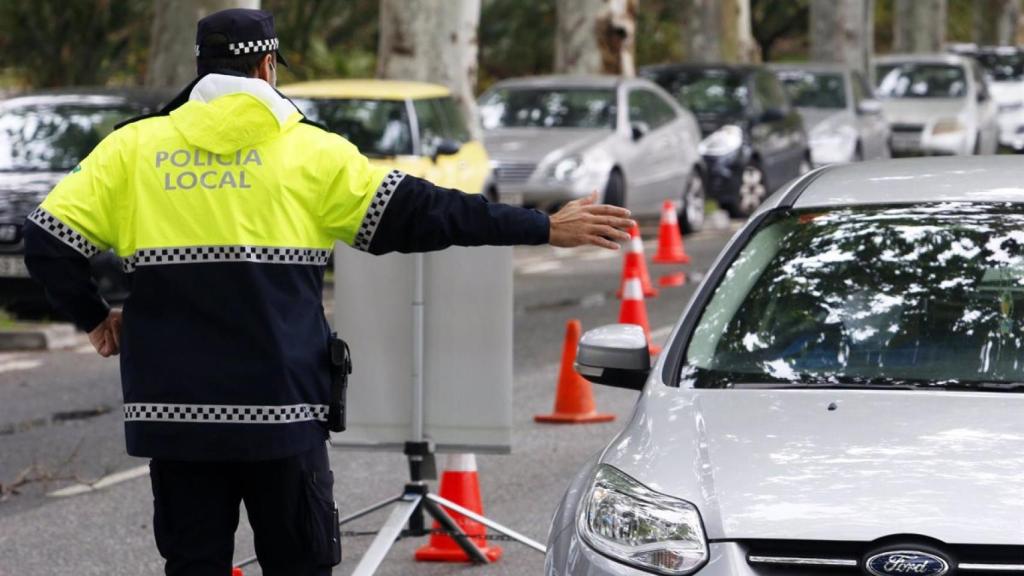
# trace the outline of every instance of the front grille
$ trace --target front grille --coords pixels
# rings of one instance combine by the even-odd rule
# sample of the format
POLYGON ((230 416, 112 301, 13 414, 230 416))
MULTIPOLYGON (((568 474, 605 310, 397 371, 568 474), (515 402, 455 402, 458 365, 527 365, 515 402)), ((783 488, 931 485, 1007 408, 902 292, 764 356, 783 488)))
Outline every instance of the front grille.
POLYGON ((902 123, 894 123, 891 127, 892 132, 921 132, 924 128, 924 124, 902 123))
POLYGON ((495 162, 493 165, 494 175, 497 182, 502 183, 521 183, 527 181, 536 169, 536 164, 527 162, 495 162))
POLYGON ((919 547, 934 548, 948 556, 957 571, 974 576, 1024 575, 1024 546, 968 545, 950 545, 938 544, 911 537, 871 542, 773 540, 747 540, 739 542, 747 551, 747 562, 757 568, 760 574, 791 574, 795 572, 805 572, 809 575, 826 571, 841 574, 863 573, 862 561, 866 555, 890 544, 899 544, 913 550, 916 543, 919 547))

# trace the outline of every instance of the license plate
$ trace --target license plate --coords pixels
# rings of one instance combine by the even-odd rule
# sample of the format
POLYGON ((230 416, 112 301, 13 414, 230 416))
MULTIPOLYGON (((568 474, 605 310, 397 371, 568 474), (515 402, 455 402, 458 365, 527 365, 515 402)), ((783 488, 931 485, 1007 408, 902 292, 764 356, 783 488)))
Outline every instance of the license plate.
POLYGON ((0 256, 0 277, 6 277, 25 278, 29 277, 29 273, 24 263, 23 257, 19 256, 0 256))
POLYGON ((893 135, 892 140, 892 148, 900 150, 912 150, 920 147, 920 135, 893 135))

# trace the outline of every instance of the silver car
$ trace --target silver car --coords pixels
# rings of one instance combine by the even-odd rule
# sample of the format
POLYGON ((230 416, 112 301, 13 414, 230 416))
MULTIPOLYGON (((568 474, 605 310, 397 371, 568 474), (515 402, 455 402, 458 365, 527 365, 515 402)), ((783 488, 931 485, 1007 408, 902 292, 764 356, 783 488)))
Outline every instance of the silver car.
POLYGON ((675 200, 681 207, 680 222, 685 231, 697 230, 703 225, 705 192, 702 160, 696 148, 701 139, 696 120, 657 85, 646 80, 603 76, 544 76, 500 81, 480 97, 480 115, 484 133, 484 144, 492 161, 497 197, 505 202, 548 207, 599 191, 604 202, 628 207, 637 214, 656 214, 665 200, 675 200))
POLYGON ((552 520, 545 569, 547 576, 664 575, 768 576, 830 574, 837 576, 981 576, 1024 573, 1024 304, 1024 163, 1011 156, 934 158, 835 165, 809 173, 772 196, 730 242, 700 285, 652 370, 642 329, 632 325, 612 325, 585 333, 578 348, 577 369, 593 382, 642 390, 633 415, 622 431, 574 477, 552 520))
POLYGON ((884 112, 891 125, 891 148, 893 155, 941 154, 946 155, 992 154, 997 151, 999 130, 996 105, 989 92, 986 78, 981 66, 972 58, 949 54, 913 54, 880 57, 875 60, 876 95, 882 103, 884 112))
POLYGON ((889 128, 879 102, 873 99, 869 86, 860 72, 841 65, 819 64, 781 65, 771 67, 786 88, 792 102, 803 118, 808 137, 812 163, 816 166, 835 163, 885 158, 889 157, 889 128))

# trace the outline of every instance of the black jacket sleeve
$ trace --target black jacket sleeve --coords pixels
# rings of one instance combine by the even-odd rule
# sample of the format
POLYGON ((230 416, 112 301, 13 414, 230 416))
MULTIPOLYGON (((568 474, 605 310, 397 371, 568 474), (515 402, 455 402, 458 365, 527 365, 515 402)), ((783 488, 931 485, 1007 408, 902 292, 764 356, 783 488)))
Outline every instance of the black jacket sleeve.
POLYGON ((438 250, 453 246, 510 245, 535 245, 548 243, 550 225, 548 216, 536 210, 490 202, 480 194, 469 194, 436 186, 426 180, 406 175, 395 189, 384 210, 369 245, 369 253, 380 254, 395 251, 406 253, 438 250))
POLYGON ((89 258, 63 241, 59 237, 32 221, 27 220, 23 229, 26 265, 32 277, 43 285, 47 298, 56 311, 70 318, 79 329, 90 332, 106 318, 110 307, 100 295, 92 276, 89 258))

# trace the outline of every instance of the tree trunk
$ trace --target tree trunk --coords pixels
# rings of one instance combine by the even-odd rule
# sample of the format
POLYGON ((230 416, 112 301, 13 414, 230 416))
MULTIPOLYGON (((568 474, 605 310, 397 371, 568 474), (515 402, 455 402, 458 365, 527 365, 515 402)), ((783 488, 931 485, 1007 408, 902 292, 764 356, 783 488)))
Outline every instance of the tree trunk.
POLYGON ((1017 25, 1020 14, 1020 0, 975 0, 973 4, 973 15, 974 41, 980 45, 1008 45, 1016 43, 1017 25))
POLYGON ((893 48, 895 52, 912 53, 941 52, 945 39, 947 12, 946 0, 894 0, 893 29, 893 48))
POLYGON ((148 60, 144 84, 149 87, 182 87, 194 79, 196 74, 195 49, 196 23, 204 16, 223 9, 238 7, 259 9, 261 0, 154 0, 154 15, 148 60))
POLYGON ((681 7, 682 23, 682 38, 685 57, 689 62, 704 63, 714 63, 718 62, 735 63, 755 62, 759 60, 758 47, 753 37, 751 29, 749 0, 684 0, 681 7))
POLYGON ((556 73, 571 74, 608 74, 628 76, 635 76, 635 41, 636 17, 639 0, 557 0, 557 24, 554 68, 556 73))
POLYGON ((478 137, 474 89, 476 84, 478 65, 478 31, 481 0, 381 0, 377 71, 377 77, 432 82, 448 86, 465 117, 467 126, 478 137))
POLYGON ((812 61, 844 64, 863 73, 869 71, 869 60, 873 51, 873 30, 874 0, 811 0, 810 11, 810 29, 811 57, 812 61))

